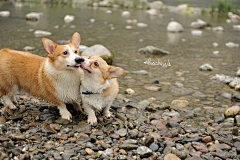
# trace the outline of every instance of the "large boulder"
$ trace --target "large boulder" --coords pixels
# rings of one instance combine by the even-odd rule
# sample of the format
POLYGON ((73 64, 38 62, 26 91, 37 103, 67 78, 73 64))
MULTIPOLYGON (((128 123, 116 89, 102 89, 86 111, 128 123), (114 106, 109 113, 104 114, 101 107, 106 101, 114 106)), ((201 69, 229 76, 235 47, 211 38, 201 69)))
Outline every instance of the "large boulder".
POLYGON ((169 52, 159 48, 152 46, 147 46, 143 48, 140 48, 138 51, 138 52, 144 54, 159 55, 166 55, 171 54, 169 52))
POLYGON ((93 46, 92 46, 83 51, 81 55, 84 56, 93 56, 100 55, 108 64, 112 64, 113 59, 113 55, 105 46, 98 44, 93 46))
POLYGON ((31 12, 27 14, 26 15, 26 20, 34 21, 38 21, 39 20, 42 15, 43 17, 43 13, 41 12, 31 12))
POLYGON ((9 17, 10 16, 10 12, 8 11, 0 11, 0 17, 9 17))
POLYGON ((183 26, 179 23, 175 21, 171 21, 171 23, 170 21, 167 27, 167 31, 172 32, 183 32, 184 30, 183 26))

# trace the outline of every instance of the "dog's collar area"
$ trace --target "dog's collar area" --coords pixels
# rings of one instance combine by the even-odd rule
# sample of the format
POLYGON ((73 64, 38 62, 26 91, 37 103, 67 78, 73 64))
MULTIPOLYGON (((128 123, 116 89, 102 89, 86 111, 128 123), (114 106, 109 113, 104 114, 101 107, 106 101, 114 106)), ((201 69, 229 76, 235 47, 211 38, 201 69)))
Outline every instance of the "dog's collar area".
POLYGON ((99 93, 95 93, 87 91, 86 92, 82 92, 82 94, 87 94, 85 95, 93 94, 97 94, 99 93))

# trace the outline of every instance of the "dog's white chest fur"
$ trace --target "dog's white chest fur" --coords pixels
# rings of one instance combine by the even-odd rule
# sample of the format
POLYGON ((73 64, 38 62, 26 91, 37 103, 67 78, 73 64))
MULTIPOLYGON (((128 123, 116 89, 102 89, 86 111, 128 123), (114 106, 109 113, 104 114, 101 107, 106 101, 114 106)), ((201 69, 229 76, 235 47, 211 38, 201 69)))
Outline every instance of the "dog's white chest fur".
POLYGON ((111 86, 111 80, 107 80, 104 84, 93 83, 91 79, 88 80, 88 76, 84 77, 84 81, 82 81, 81 90, 80 88, 83 103, 87 103, 87 104, 92 106, 93 107, 97 110, 101 110, 106 107, 110 104, 111 104, 114 99, 113 95, 112 95, 105 97, 104 95, 104 91, 110 84, 111 86), (82 92, 91 92, 94 94, 82 94, 82 92))
POLYGON ((66 103, 70 103, 78 101, 80 101, 80 97, 79 93, 81 81, 80 82, 80 77, 82 74, 80 69, 70 70, 57 71, 48 63, 46 63, 45 67, 49 73, 55 77, 56 79, 55 83, 53 85, 55 86, 57 97, 62 100, 66 103))

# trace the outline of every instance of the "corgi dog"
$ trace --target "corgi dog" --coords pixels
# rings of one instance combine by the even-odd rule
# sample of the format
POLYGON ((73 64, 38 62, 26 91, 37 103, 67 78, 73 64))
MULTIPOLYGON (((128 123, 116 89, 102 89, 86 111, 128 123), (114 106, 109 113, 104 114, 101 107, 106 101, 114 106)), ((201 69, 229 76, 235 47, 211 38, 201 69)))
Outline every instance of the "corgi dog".
POLYGON ((82 69, 84 73, 81 77, 81 84, 80 89, 82 101, 82 107, 87 114, 88 118, 87 122, 92 125, 96 122, 97 122, 97 117, 96 119, 95 111, 99 111, 103 110, 103 113, 104 117, 110 117, 112 116, 109 110, 111 106, 111 105, 118 93, 119 89, 118 85, 117 78, 121 76, 125 73, 124 69, 123 69, 119 67, 110 66, 99 56, 91 56, 87 57, 85 56, 81 56, 84 58, 84 62, 82 62, 80 66, 82 69))
POLYGON ((65 45, 57 45, 52 41, 46 38, 42 38, 42 42, 45 50, 47 54, 47 57, 42 57, 26 52, 19 51, 8 49, 4 49, 0 50, 0 95, 5 107, 0 111, 4 111, 8 107, 11 109, 16 109, 15 103, 17 103, 16 99, 14 95, 18 92, 25 92, 29 94, 37 97, 42 98, 48 101, 53 105, 58 107, 60 114, 62 118, 70 120, 72 117, 71 113, 67 109, 65 103, 69 103, 73 104, 74 108, 79 109, 80 105, 80 97, 79 93, 80 89, 80 79, 83 74, 83 72, 80 66, 84 59, 79 56, 79 52, 78 48, 80 44, 81 38, 78 32, 73 34, 71 41, 65 45))

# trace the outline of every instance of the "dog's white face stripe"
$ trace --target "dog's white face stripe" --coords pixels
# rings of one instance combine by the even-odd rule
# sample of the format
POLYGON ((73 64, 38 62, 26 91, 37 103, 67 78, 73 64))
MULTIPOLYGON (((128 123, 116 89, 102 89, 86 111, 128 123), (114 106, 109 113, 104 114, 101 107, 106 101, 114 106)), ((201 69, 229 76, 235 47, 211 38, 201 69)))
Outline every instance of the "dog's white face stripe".
POLYGON ((75 54, 69 45, 65 45, 65 47, 67 47, 69 53, 69 57, 67 58, 68 64, 69 66, 70 64, 70 66, 75 64, 76 63, 75 60, 77 57, 80 57, 76 54, 75 54))

